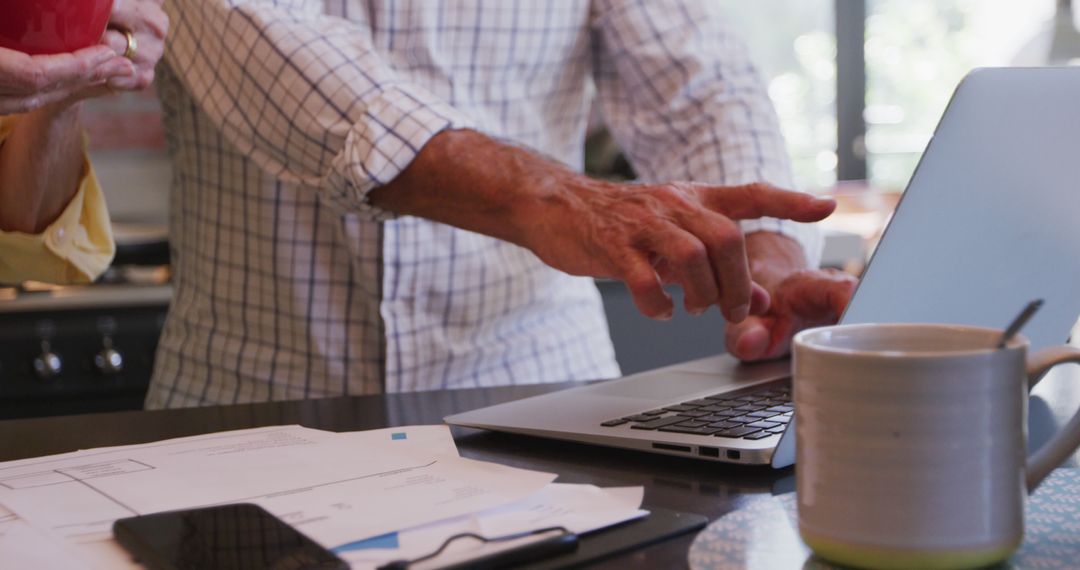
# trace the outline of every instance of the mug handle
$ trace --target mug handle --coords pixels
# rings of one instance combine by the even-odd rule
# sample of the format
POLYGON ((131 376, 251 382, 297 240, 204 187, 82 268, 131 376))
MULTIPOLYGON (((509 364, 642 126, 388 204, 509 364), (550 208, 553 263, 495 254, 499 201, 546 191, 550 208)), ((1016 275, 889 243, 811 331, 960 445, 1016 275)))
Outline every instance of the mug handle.
MULTIPOLYGON (((1029 456, 1026 469, 1026 485, 1029 493, 1033 491, 1051 471, 1063 462, 1080 447, 1080 411, 1078 411, 1060 431, 1048 442, 1029 456)), ((1080 349, 1069 346, 1056 346, 1043 349, 1030 356, 1027 365, 1029 392, 1047 372, 1056 365, 1064 363, 1080 363, 1080 349)))

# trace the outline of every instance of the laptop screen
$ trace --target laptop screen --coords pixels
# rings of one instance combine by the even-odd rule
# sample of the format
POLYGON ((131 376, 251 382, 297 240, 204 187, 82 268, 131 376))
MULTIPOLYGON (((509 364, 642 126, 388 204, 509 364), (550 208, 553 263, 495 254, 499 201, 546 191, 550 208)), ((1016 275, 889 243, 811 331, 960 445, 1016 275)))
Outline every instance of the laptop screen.
POLYGON ((1080 68, 977 69, 960 84, 884 235, 841 322, 846 324, 878 322, 956 323, 1002 328, 1032 299, 1045 299, 1043 308, 1023 330, 1035 349, 1064 342, 1080 313, 1080 104, 1080 68))

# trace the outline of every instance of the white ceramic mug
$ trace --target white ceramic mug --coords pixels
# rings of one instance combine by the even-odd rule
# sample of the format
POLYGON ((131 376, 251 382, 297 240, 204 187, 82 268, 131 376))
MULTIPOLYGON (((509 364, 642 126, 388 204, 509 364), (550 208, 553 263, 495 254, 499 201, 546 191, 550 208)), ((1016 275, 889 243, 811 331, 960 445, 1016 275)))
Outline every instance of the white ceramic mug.
POLYGON ((797 488, 800 535, 823 558, 850 565, 877 568, 971 568, 1007 559, 1023 540, 1024 499, 1047 474, 1080 446, 1080 413, 1059 434, 1029 458, 1026 449, 1028 391, 1047 370, 1062 362, 1080 362, 1080 350, 1066 346, 1047 348, 1027 357, 1028 340, 1017 336, 1003 349, 996 349, 1000 330, 963 326, 907 324, 837 325, 804 331, 795 336, 793 356, 797 446, 797 488))

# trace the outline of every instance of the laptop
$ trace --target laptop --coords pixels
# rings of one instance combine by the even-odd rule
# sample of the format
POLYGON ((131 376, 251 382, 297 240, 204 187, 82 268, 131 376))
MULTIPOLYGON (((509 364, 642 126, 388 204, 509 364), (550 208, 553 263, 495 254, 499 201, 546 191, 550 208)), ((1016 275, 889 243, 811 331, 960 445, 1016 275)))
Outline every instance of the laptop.
MULTIPOLYGON (((952 323, 1004 327, 1027 302, 1038 297, 1046 301, 1024 331, 1034 350, 1065 341, 1080 311, 1080 67, 1068 68, 998 68, 973 70, 958 86, 840 322, 844 323, 897 322, 952 323)), ((790 362, 781 361, 747 365, 725 354, 581 387, 506 403, 447 417, 448 424, 725 462, 783 467, 794 463, 794 418, 790 393, 790 362)), ((701 342, 718 343, 723 335, 718 334, 701 342)))

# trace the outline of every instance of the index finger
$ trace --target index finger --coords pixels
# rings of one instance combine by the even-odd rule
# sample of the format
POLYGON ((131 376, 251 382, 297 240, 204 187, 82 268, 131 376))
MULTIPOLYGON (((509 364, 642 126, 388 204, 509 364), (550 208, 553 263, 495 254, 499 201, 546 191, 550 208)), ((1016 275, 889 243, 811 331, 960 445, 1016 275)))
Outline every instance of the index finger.
POLYGON ((705 186, 698 187, 698 191, 704 205, 733 219, 750 219, 764 217, 782 218, 802 222, 812 222, 822 220, 834 211, 836 204, 831 198, 819 197, 804 193, 783 190, 762 182, 748 185, 727 187, 705 186))
POLYGON ((116 56, 109 47, 98 45, 70 53, 31 56, 18 51, 0 48, 0 94, 32 95, 50 91, 81 83, 91 84, 101 79, 95 76, 98 67, 116 56))

